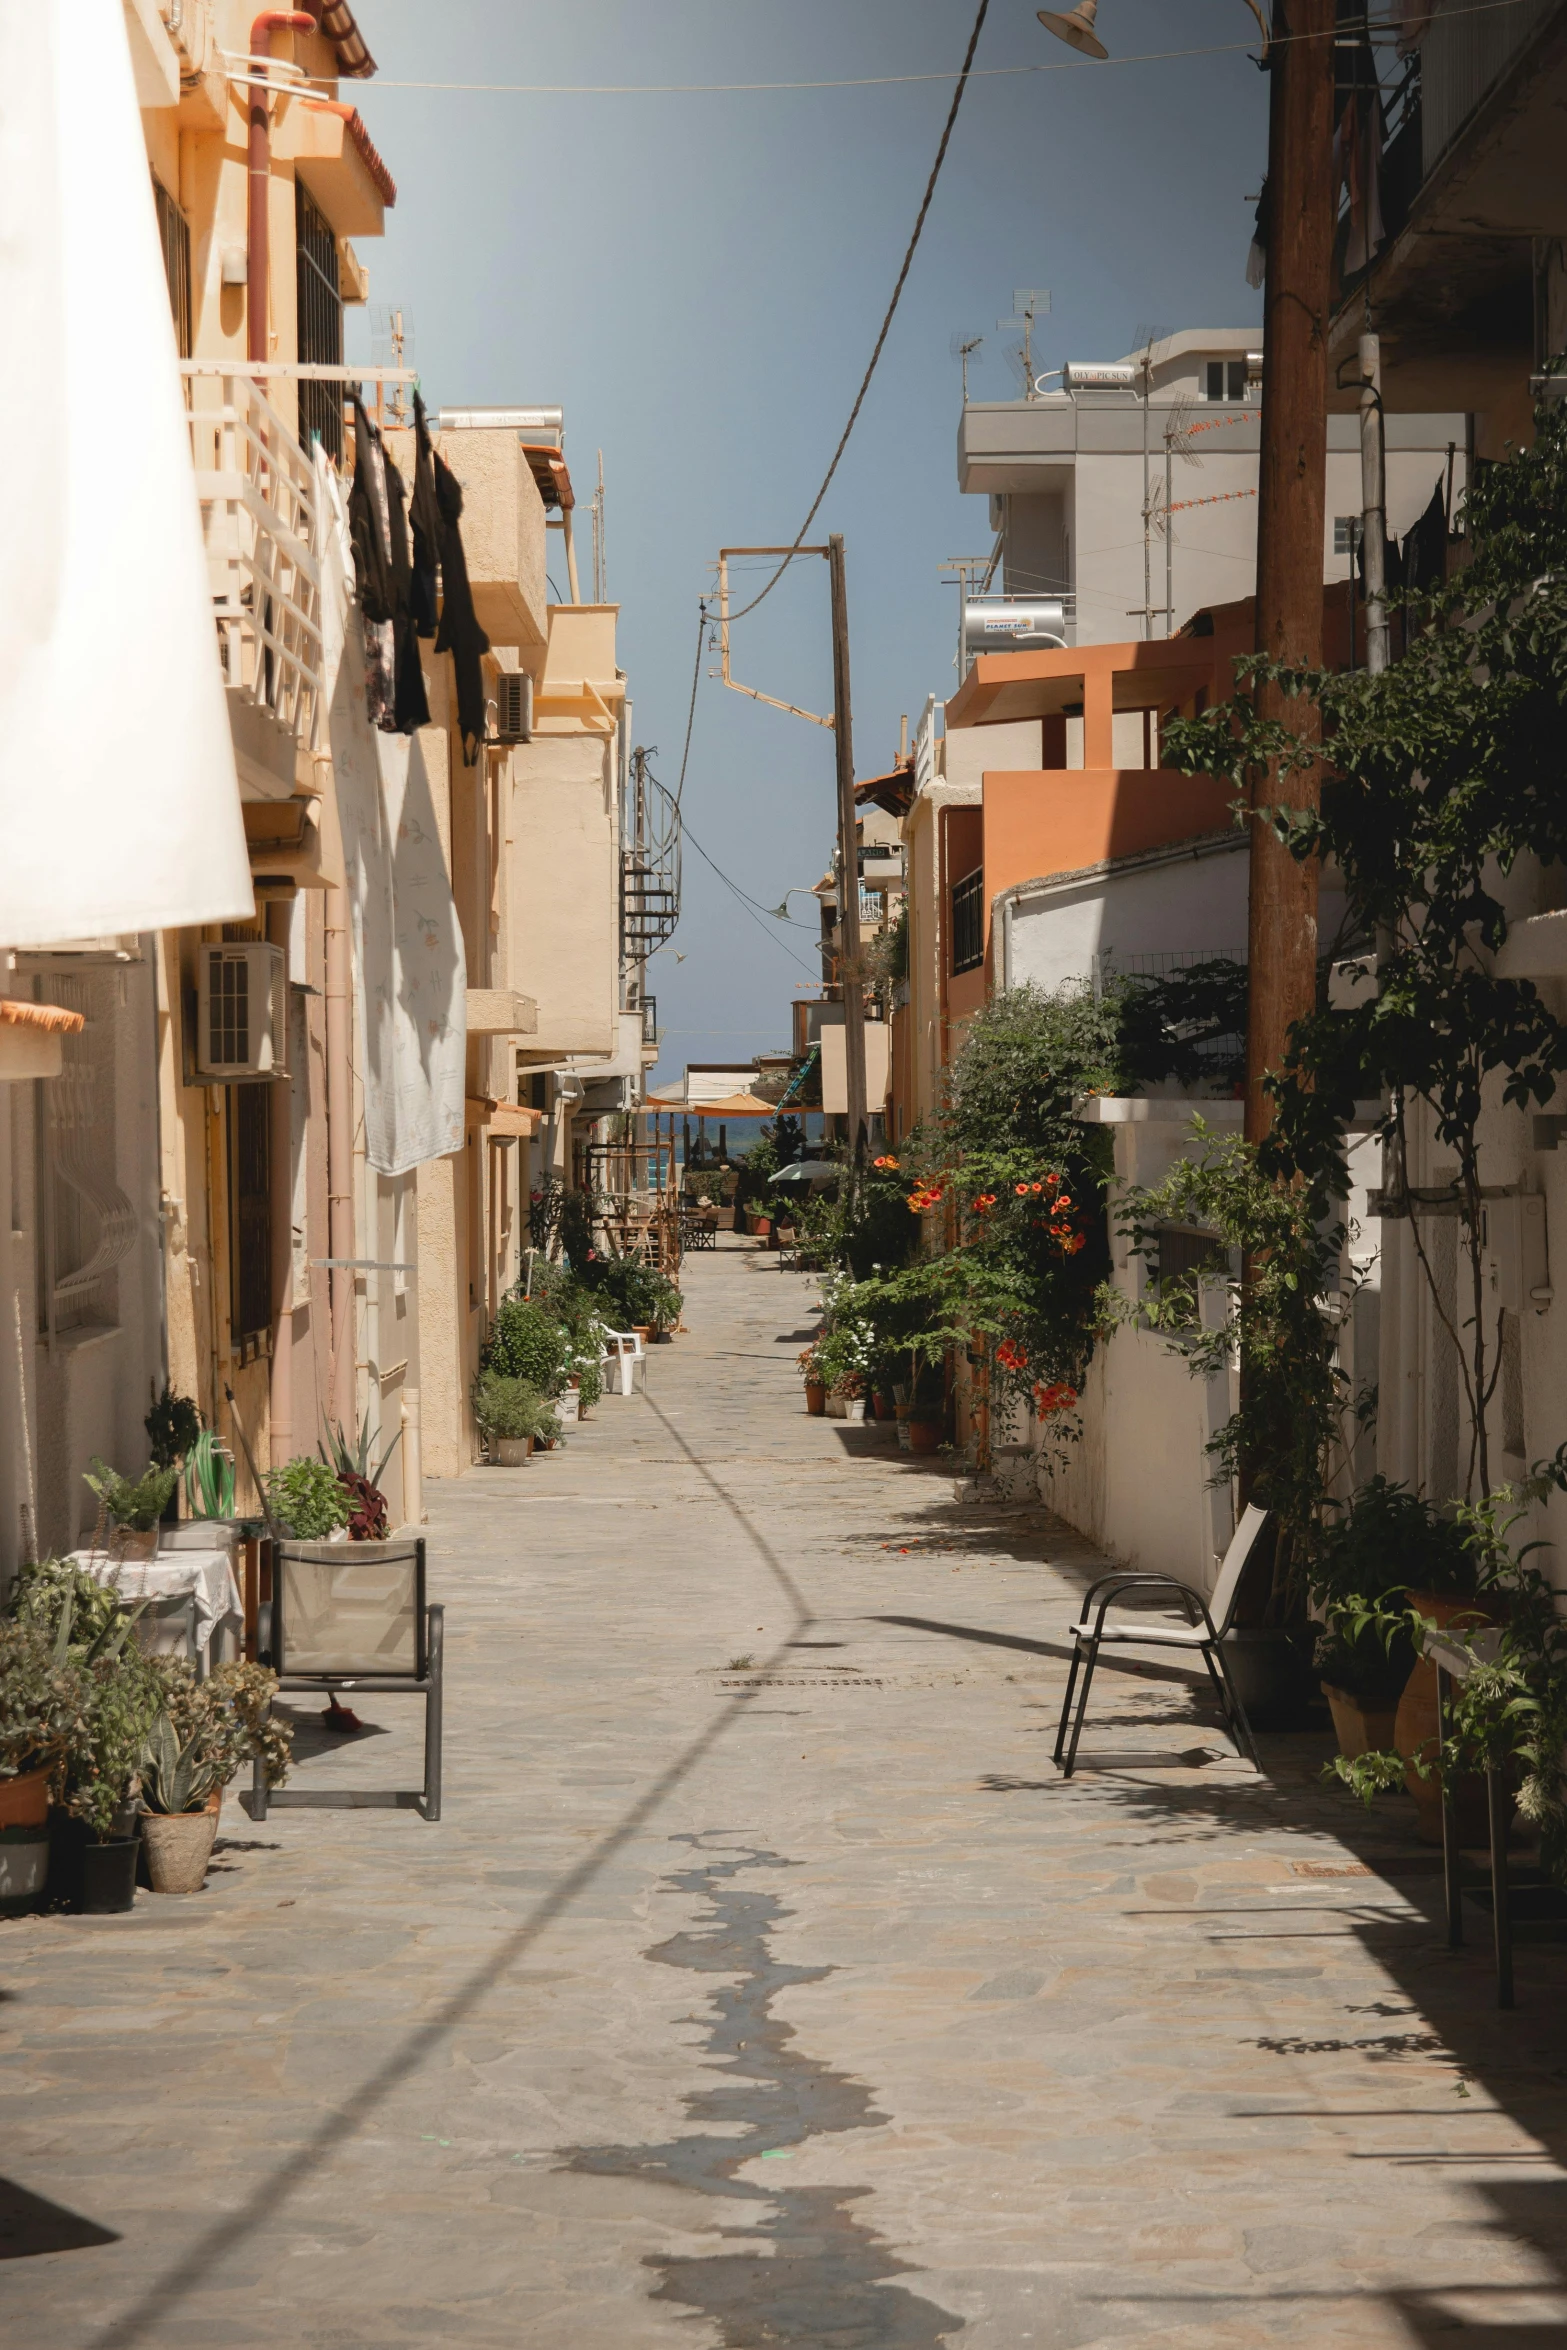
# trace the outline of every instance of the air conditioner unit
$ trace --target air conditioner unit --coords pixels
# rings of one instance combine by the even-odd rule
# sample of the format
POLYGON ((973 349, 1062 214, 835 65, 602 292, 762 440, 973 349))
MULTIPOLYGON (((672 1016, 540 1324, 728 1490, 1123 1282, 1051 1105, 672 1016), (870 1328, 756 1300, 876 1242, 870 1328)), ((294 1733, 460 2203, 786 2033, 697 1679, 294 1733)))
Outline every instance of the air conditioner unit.
POLYGON ((529 743, 532 739, 533 721, 533 680, 530 672, 502 672, 497 679, 494 705, 496 713, 495 740, 503 744, 529 743))
POLYGON ((271 944, 246 942, 220 945, 204 944, 199 948, 197 1026, 195 1065, 201 1078, 223 1080, 285 1076, 288 991, 284 949, 271 944))

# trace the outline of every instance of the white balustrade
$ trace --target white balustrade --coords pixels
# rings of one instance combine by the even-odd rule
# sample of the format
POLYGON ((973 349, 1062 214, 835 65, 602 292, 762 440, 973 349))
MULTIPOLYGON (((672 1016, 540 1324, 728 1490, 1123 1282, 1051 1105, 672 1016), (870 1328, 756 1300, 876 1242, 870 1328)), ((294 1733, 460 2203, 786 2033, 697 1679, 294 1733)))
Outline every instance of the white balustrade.
POLYGON ((241 372, 214 374, 209 365, 187 363, 185 372, 193 457, 203 522, 224 683, 267 710, 305 748, 315 747, 321 718, 322 638, 315 481, 311 460, 299 446, 294 427, 270 404, 259 382, 241 372))

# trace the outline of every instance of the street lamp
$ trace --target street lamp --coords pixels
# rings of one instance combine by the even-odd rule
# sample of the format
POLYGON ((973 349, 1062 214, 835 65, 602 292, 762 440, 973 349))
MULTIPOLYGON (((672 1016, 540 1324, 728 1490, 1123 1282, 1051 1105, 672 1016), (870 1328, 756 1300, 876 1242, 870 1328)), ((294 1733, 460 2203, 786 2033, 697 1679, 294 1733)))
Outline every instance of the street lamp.
POLYGON ((814 891, 806 887, 796 887, 788 890, 778 907, 771 910, 774 918, 781 921, 789 920, 788 909, 789 900, 795 895, 800 894, 814 895, 814 891))
MULTIPOLYGON (((1068 13, 1055 13, 1041 9, 1036 12, 1039 20, 1047 29, 1081 54, 1106 61, 1109 53, 1097 35, 1096 24, 1098 0, 1078 0, 1078 5, 1068 13)), ((1258 0, 1246 0, 1262 32, 1265 61, 1270 38, 1269 29, 1258 0)))

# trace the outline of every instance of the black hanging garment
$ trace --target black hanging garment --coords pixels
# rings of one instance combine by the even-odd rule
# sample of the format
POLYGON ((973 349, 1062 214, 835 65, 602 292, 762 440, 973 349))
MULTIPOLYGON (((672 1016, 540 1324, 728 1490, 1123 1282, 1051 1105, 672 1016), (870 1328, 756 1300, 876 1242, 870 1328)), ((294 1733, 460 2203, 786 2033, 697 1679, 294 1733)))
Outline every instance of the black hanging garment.
POLYGON ((372 723, 381 731, 409 733, 430 722, 411 601, 412 573, 406 514, 406 491, 399 471, 387 454, 380 434, 357 399, 355 403, 355 472, 349 500, 350 524, 365 637, 367 670, 367 709, 372 723))
POLYGON ((354 401, 355 467, 349 498, 349 520, 365 654, 367 714, 372 725, 383 730, 391 724, 395 698, 395 664, 393 614, 395 608, 388 498, 382 443, 357 396, 354 401))
POLYGON ((410 600, 418 634, 426 639, 435 635, 438 623, 438 581, 441 523, 435 488, 434 455, 425 407, 417 389, 414 395, 416 450, 413 492, 409 512, 412 540, 412 576, 410 600))
POLYGON ((454 662, 459 724, 465 764, 473 764, 486 731, 486 700, 481 662, 490 645, 474 609, 459 524, 463 502, 461 485, 432 446, 423 405, 416 396, 417 457, 413 517, 415 532, 415 572, 417 577, 421 546, 432 534, 440 564, 441 612, 435 643, 437 653, 451 651, 454 662))

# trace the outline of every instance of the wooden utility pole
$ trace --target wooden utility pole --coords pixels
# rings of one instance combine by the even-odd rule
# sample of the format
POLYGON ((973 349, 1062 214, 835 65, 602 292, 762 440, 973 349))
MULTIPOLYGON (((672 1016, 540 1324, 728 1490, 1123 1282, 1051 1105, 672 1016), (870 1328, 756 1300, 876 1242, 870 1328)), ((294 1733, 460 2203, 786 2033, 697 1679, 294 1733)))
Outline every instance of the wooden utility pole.
MULTIPOLYGON (((1335 215, 1332 148, 1335 0, 1275 0, 1271 50, 1264 368, 1259 483, 1256 648, 1277 660, 1305 666, 1321 665, 1329 319, 1335 215)), ((1265 822, 1253 821, 1250 849, 1249 996, 1245 1132, 1249 1141, 1261 1141, 1272 1119, 1262 1080, 1283 1062, 1290 1025, 1313 1009, 1316 995, 1318 870, 1315 861, 1297 864, 1265 822)), ((1297 728, 1316 721, 1305 705, 1266 685, 1259 692, 1259 710, 1297 728)), ((1321 774, 1314 768, 1290 775, 1284 790, 1292 806, 1316 805, 1321 774)), ((1254 786, 1254 805, 1278 804, 1279 782, 1270 774, 1254 786)))
POLYGON ((863 979, 860 967, 858 820, 855 800, 848 628, 843 537, 831 534, 829 541, 840 878, 839 965, 844 1021, 850 1164, 857 1167, 863 1155, 867 1114, 863 979))

